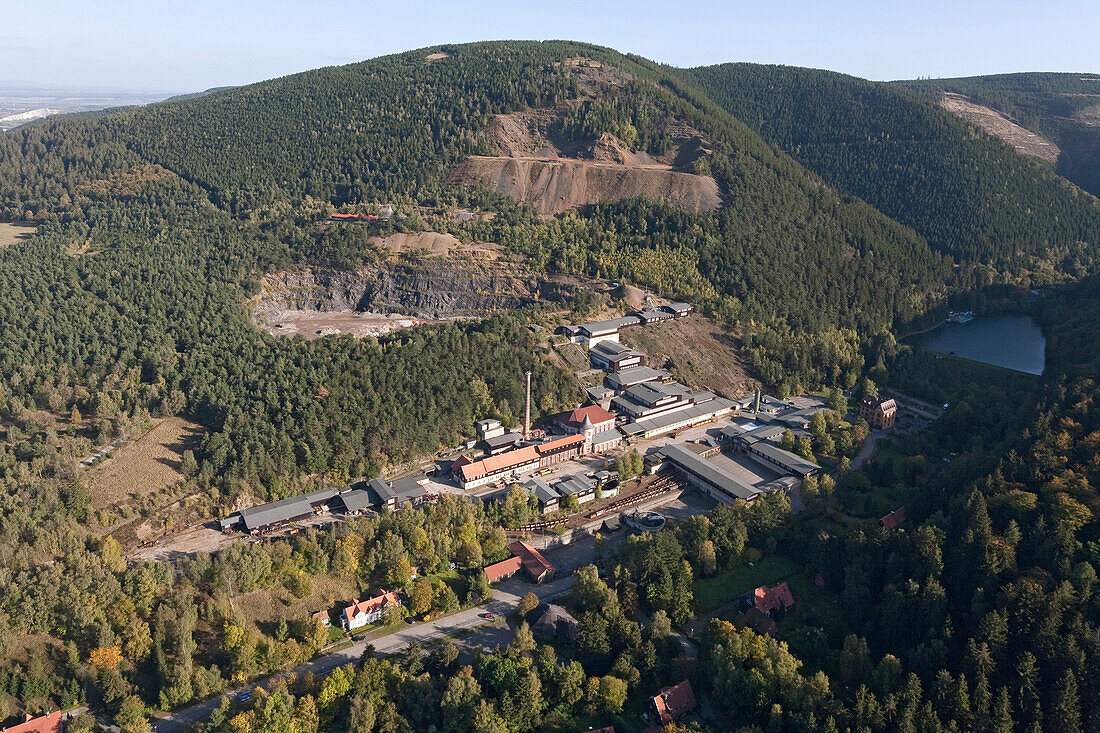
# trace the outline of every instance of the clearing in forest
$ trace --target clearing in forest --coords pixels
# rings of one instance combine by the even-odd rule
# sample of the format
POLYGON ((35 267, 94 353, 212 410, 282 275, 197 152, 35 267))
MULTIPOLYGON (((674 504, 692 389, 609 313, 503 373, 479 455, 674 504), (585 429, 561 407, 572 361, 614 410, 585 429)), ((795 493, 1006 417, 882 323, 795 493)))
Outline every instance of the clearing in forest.
POLYGON ((352 580, 324 575, 306 576, 304 591, 306 595, 301 598, 296 597, 284 584, 271 589, 262 589, 236 597, 231 602, 234 609, 246 619, 268 634, 272 634, 280 620, 292 621, 309 615, 319 610, 332 608, 337 604, 346 603, 357 598, 357 587, 352 580))
POLYGON ((0 248, 12 245, 18 242, 32 238, 35 234, 37 229, 37 225, 30 222, 0 222, 0 248))
POLYGON ((91 506, 96 509, 113 506, 135 496, 145 496, 173 486, 183 478, 179 470, 184 450, 196 448, 203 428, 180 417, 159 419, 151 430, 114 453, 112 457, 87 471, 84 482, 91 496, 91 506))

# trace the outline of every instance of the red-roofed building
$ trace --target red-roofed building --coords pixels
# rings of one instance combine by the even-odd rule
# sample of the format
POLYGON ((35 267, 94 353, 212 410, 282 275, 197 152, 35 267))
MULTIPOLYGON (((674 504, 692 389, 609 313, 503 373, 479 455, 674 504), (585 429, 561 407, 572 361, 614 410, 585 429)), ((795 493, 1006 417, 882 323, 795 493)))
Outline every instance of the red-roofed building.
POLYGON ((889 531, 895 529, 906 521, 906 511, 904 507, 899 508, 899 509, 892 511, 887 515, 881 518, 879 521, 880 526, 889 531))
POLYGON ((484 572, 490 584, 509 578, 516 574, 523 566, 521 558, 514 556, 508 559, 485 567, 484 572))
POLYGON ((520 541, 515 541, 509 546, 509 550, 521 561, 522 566, 535 583, 541 583, 553 576, 554 568, 539 551, 527 543, 520 541))
POLYGON ((396 593, 383 591, 379 596, 362 601, 357 601, 343 610, 341 620, 345 630, 350 631, 378 621, 382 620, 387 610, 392 607, 399 607, 403 604, 396 593))
POLYGON ((557 421, 567 433, 583 435, 585 441, 583 453, 597 453, 618 448, 623 436, 615 427, 615 416, 599 405, 589 405, 558 416, 557 421))
POLYGON ((696 701, 689 682, 685 680, 675 686, 664 688, 655 696, 651 700, 652 711, 658 723, 664 725, 671 723, 687 714, 696 707, 696 701))
POLYGON ((863 397, 860 403, 860 416, 866 420, 872 427, 879 429, 888 429, 895 424, 897 417, 897 405, 894 399, 889 399, 868 395, 863 397))
POLYGON ((33 717, 29 714, 26 715, 24 722, 7 728, 1 729, 7 733, 62 733, 62 715, 61 711, 55 711, 39 717, 33 717))
POLYGON ((773 586, 762 586, 755 589, 753 593, 753 606, 760 611, 769 615, 790 610, 794 605, 793 595, 785 581, 773 586))

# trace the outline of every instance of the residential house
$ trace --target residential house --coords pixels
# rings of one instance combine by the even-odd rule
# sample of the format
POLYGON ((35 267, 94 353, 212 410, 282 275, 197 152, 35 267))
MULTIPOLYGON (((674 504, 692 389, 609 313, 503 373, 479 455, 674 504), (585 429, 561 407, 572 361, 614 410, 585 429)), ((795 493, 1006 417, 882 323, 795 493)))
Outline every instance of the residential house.
POLYGON ((675 686, 664 688, 650 700, 650 711, 660 725, 667 725, 681 718, 696 708, 696 701, 689 682, 685 680, 675 686))
POLYGON ((751 598, 753 607, 770 616, 789 611, 794 605, 794 600, 787 583, 784 581, 774 586, 761 586, 755 589, 751 598))
POLYGON ((904 507, 899 508, 899 509, 892 511, 887 515, 883 517, 879 520, 879 525, 888 531, 895 529, 906 521, 906 511, 904 507))
POLYGON ((367 625, 382 620, 389 609, 402 606, 402 602, 395 592, 382 591, 381 595, 362 601, 357 601, 347 607, 342 611, 341 620, 344 629, 349 632, 367 625))

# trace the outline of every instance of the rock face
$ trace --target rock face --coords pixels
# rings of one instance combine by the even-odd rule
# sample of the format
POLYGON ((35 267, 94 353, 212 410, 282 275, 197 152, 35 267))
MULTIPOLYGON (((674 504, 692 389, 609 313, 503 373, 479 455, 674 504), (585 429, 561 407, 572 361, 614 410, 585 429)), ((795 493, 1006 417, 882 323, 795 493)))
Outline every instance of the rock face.
POLYGON ((274 323, 288 310, 321 312, 352 311, 370 313, 399 313, 423 320, 443 320, 468 317, 480 317, 542 301, 557 301, 572 297, 577 285, 567 279, 536 275, 513 263, 447 258, 427 258, 416 262, 387 263, 355 270, 306 269, 266 276, 255 306, 254 318, 261 323, 274 323))

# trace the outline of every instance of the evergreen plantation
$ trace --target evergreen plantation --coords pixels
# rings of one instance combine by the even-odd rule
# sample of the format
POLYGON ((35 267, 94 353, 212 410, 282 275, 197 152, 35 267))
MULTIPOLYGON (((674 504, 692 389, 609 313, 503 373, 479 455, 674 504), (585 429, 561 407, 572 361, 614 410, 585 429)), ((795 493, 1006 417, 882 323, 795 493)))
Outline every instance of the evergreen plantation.
POLYGON ((271 630, 245 629, 230 598, 275 586, 308 597, 312 578, 340 579, 360 589, 411 586, 411 567, 456 574, 457 580, 416 589, 431 607, 450 610, 485 597, 480 565, 507 556, 501 509, 455 500, 170 565, 128 562, 104 528, 121 517, 92 510, 75 465, 88 449, 153 416, 184 415, 206 428, 185 488, 211 511, 377 474, 466 439, 477 419, 521 414, 524 371, 532 370, 536 416, 577 405, 583 394, 574 379, 537 352, 528 324, 539 308, 368 338, 282 339, 256 329, 247 310, 263 275, 302 265, 355 266, 382 258, 353 224, 316 228, 335 207, 392 204, 410 218, 381 223, 381 232, 427 228, 416 206, 469 206, 498 213, 489 221, 430 223, 468 241, 498 242, 534 269, 623 280, 693 304, 734 331, 762 381, 782 392, 854 386, 865 377, 956 407, 928 431, 838 479, 831 501, 851 516, 873 518, 906 504, 909 521, 898 533, 838 524, 812 512, 794 518, 779 494, 750 507, 726 508, 623 546, 606 578, 581 570, 573 600, 581 627, 576 659, 561 660, 522 631, 510 647, 460 666, 449 649, 365 662, 322 681, 297 680, 236 715, 226 703, 205 731, 540 730, 604 724, 625 705, 685 676, 668 632, 697 613, 696 581, 744 570, 761 549, 778 550, 837 599, 835 618, 813 615, 782 643, 716 621, 702 629, 695 683, 724 730, 1089 731, 1100 721, 1100 606, 1095 569, 1100 561, 1100 415, 1095 401, 1100 201, 1049 170, 956 120, 922 93, 827 72, 736 64, 682 71, 587 44, 498 42, 419 50, 145 107, 50 118, 0 135, 0 220, 39 221, 38 236, 0 249, 0 717, 88 703, 132 732, 148 730, 148 711, 174 709, 309 659, 328 639, 308 620, 271 630), (724 204, 715 214, 689 214, 666 202, 631 199, 546 218, 496 193, 449 185, 447 174, 468 155, 490 153, 485 129, 498 113, 568 107, 558 134, 572 142, 612 134, 638 151, 662 155, 678 125, 700 131, 710 150, 692 170, 716 179, 724 204), (892 334, 936 321, 958 299, 1044 287, 1036 312, 1049 338, 1047 376, 1039 380, 971 370, 899 346, 892 334), (577 57, 617 70, 618 81, 593 92, 577 57))

